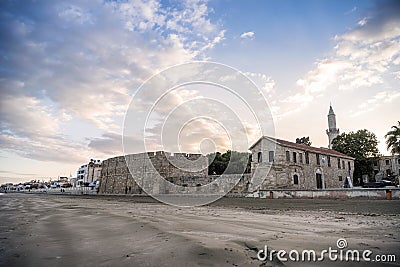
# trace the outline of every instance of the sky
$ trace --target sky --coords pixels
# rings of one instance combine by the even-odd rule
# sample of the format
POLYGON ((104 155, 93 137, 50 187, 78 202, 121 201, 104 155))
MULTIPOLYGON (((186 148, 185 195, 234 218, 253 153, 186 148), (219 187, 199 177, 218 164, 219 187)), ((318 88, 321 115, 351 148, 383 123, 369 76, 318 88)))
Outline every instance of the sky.
MULTIPOLYGON (((280 138, 295 142, 296 137, 309 136, 314 147, 327 147, 327 118, 330 102, 336 114, 337 125, 341 133, 366 129, 377 135, 380 153, 387 155, 384 136, 399 119, 400 85, 400 2, 396 1, 284 0, 249 1, 225 0, 206 1, 198 0, 176 1, 140 0, 124 1, 4 1, 0 3, 0 183, 53 178, 60 176, 76 176, 77 168, 92 159, 105 159, 123 154, 122 141, 125 115, 130 108, 139 115, 141 104, 154 98, 159 91, 150 87, 132 102, 142 83, 171 66, 196 61, 217 62, 238 70, 253 81, 267 102, 265 106, 272 115, 275 135, 280 138)), ((211 147, 220 150, 232 148, 227 140, 231 137, 227 130, 245 132, 248 144, 256 141, 260 132, 254 122, 241 112, 241 104, 234 99, 224 96, 223 90, 200 85, 195 88, 189 86, 172 92, 155 110, 147 127, 150 136, 157 134, 169 110, 180 107, 180 114, 199 114, 205 110, 216 110, 208 117, 188 122, 188 116, 171 116, 164 140, 176 139, 176 128, 183 123, 179 146, 166 146, 171 152, 204 152, 211 147), (228 112, 233 106, 246 122, 243 131, 230 124, 233 115, 228 112), (200 102, 208 96, 213 96, 216 102, 200 102), (219 103, 227 108, 219 113, 219 103), (194 100, 191 106, 185 106, 188 100, 194 100), (222 122, 229 124, 225 129, 222 122)), ((149 137, 149 149, 159 149, 149 137)), ((141 139, 131 135, 133 144, 141 139)))

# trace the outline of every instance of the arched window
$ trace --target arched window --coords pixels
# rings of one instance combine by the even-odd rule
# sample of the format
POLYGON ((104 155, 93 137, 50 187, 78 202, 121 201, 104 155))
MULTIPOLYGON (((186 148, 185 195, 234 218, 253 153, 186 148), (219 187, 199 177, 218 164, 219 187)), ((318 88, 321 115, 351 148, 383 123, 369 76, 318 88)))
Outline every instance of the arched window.
POLYGON ((293 177, 293 184, 296 184, 296 186, 299 182, 298 176, 296 173, 293 177))

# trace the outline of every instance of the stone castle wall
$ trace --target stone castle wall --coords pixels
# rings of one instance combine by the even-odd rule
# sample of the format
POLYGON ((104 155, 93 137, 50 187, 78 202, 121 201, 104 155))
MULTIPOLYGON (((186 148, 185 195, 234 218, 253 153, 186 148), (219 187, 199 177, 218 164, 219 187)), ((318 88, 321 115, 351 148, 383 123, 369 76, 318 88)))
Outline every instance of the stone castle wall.
POLYGON ((135 180, 140 181, 141 185, 151 188, 159 187, 160 185, 149 184, 150 182, 157 181, 157 175, 167 180, 183 182, 183 177, 196 177, 203 178, 207 176, 208 168, 208 161, 207 157, 197 154, 193 154, 177 153, 173 154, 161 151, 156 152, 150 152, 116 157, 105 160, 102 165, 101 180, 99 189, 99 193, 120 194, 143 194, 142 189, 135 180))
POLYGON ((211 191, 216 194, 228 191, 228 188, 234 187, 231 191, 232 194, 241 194, 248 191, 251 175, 249 174, 233 174, 220 176, 218 175, 208 175, 208 157, 199 154, 169 153, 160 151, 158 152, 153 152, 127 155, 126 157, 122 156, 111 158, 104 161, 103 160, 99 193, 106 194, 146 194, 142 189, 153 194, 171 194, 189 192, 207 193, 211 191), (173 186, 172 184, 179 185, 179 188, 173 186))

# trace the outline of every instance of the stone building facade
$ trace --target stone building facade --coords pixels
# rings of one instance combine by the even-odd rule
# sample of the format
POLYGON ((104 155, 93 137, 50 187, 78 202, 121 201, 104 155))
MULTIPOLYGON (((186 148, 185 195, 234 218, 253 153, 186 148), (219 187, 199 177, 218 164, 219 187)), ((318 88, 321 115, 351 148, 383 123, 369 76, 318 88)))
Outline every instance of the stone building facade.
POLYGON ((391 155, 393 156, 381 156, 378 160, 374 162, 373 166, 374 170, 374 176, 377 181, 384 179, 395 179, 400 176, 400 157, 396 155, 391 155))
POLYGON ((263 180, 260 189, 314 189, 339 188, 343 186, 346 181, 351 183, 353 177, 354 163, 354 158, 348 156, 331 149, 323 148, 318 148, 264 136, 257 141, 250 149, 252 153, 252 183, 263 180))

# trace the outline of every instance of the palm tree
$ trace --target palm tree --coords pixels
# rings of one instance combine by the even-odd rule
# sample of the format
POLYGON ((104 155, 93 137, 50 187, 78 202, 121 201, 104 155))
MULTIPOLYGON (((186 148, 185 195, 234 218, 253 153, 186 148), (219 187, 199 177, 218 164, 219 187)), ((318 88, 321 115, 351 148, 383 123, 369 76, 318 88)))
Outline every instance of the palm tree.
POLYGON ((391 151, 392 154, 400 154, 400 121, 398 121, 398 125, 397 126, 395 125, 391 127, 393 129, 390 131, 385 135, 387 147, 388 151, 391 151))

